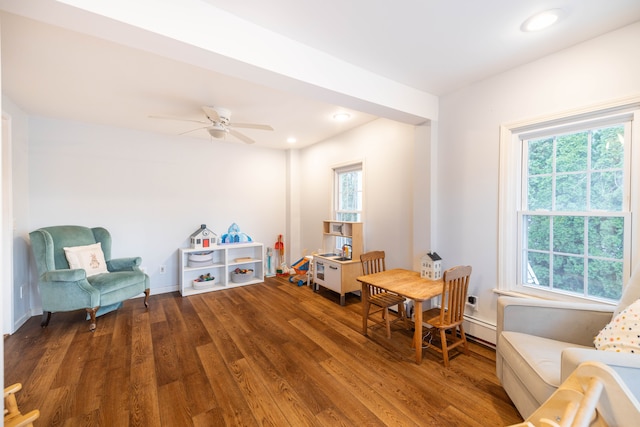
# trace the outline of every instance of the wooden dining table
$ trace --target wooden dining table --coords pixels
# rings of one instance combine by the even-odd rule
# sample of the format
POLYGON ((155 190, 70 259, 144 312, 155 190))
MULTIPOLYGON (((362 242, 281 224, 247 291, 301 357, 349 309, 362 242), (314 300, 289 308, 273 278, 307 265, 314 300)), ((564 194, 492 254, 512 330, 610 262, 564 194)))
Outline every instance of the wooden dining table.
POLYGON ((361 296, 363 308, 363 335, 368 336, 368 318, 367 314, 369 310, 369 289, 367 285, 370 285, 398 294, 414 301, 414 314, 415 330, 413 338, 413 344, 415 348, 416 363, 420 364, 422 360, 422 337, 423 321, 422 302, 441 295, 443 290, 443 279, 433 280, 420 277, 420 273, 414 271, 403 269, 392 269, 376 273, 357 277, 357 279, 362 285, 362 292, 361 296))

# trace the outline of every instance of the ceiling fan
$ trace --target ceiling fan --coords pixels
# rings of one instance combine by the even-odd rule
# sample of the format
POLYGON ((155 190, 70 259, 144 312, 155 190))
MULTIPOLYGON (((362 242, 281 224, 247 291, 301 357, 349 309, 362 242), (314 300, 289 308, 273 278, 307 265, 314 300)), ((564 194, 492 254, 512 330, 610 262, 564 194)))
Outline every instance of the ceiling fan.
POLYGON ((256 142, 246 135, 233 128, 243 128, 274 131, 271 126, 262 124, 242 123, 231 123, 231 111, 225 108, 219 107, 203 106, 202 108, 207 120, 199 120, 160 116, 148 116, 154 118, 177 120, 204 124, 207 126, 199 127, 180 134, 184 134, 205 128, 211 136, 218 139, 224 138, 229 134, 248 144, 252 144, 256 142))

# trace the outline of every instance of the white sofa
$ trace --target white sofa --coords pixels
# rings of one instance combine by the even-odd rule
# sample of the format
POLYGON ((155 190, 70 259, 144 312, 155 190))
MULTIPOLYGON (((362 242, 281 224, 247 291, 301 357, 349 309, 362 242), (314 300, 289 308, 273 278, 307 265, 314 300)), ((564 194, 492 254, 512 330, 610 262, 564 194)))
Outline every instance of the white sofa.
POLYGON ((498 300, 496 362, 497 375, 503 387, 520 413, 525 419, 550 397, 581 363, 587 361, 599 361, 610 366, 620 375, 636 398, 640 400, 640 354, 622 353, 596 350, 593 341, 597 334, 620 312, 640 297, 640 267, 632 276, 617 307, 601 304, 575 303, 501 296, 498 300))

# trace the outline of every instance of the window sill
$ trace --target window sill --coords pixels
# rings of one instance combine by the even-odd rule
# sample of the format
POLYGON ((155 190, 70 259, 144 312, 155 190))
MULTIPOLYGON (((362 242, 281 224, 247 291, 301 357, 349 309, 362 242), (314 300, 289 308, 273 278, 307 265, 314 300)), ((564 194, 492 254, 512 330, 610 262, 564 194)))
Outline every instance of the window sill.
POLYGON ((510 296, 523 298, 536 299, 551 299, 549 298, 543 298, 539 296, 526 293, 509 290, 506 290, 494 288, 493 287, 492 292, 498 295, 505 296, 510 296))
POLYGON ((617 302, 595 300, 584 298, 574 297, 567 295, 550 293, 543 295, 532 293, 521 292, 517 291, 494 288, 491 290, 494 294, 521 298, 568 302, 585 303, 609 305, 613 307, 617 306, 617 302))

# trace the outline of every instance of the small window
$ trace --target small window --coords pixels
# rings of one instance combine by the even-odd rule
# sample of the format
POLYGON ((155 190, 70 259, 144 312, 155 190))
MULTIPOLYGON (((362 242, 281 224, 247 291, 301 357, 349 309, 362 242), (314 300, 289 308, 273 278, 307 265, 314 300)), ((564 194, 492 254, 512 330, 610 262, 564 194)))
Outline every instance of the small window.
MULTIPOLYGON (((363 194, 362 163, 358 163, 334 169, 334 219, 342 221, 358 222, 362 221, 362 200, 363 194)), ((339 237, 336 240, 336 248, 341 248, 346 244, 352 244, 351 239, 347 238, 339 237)))
POLYGON ((362 220, 362 197, 363 193, 362 176, 362 163, 358 163, 334 169, 334 219, 338 220, 358 222, 362 220))

